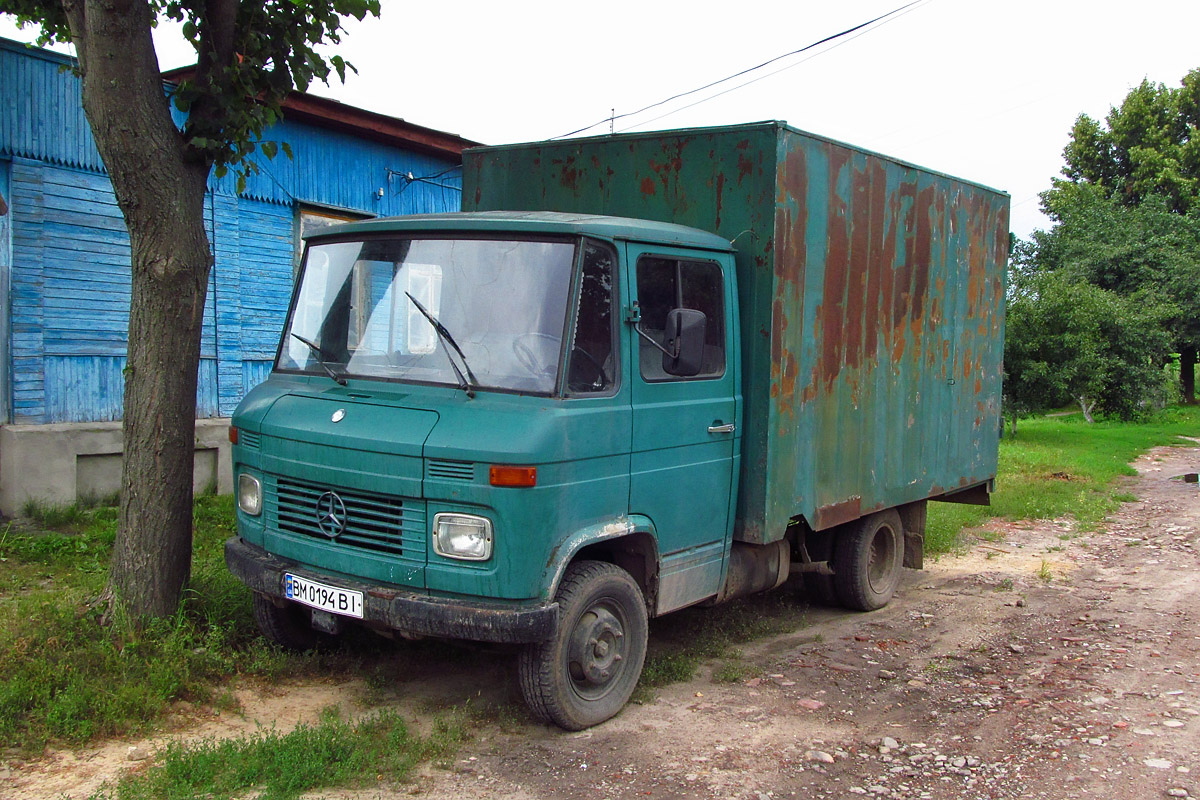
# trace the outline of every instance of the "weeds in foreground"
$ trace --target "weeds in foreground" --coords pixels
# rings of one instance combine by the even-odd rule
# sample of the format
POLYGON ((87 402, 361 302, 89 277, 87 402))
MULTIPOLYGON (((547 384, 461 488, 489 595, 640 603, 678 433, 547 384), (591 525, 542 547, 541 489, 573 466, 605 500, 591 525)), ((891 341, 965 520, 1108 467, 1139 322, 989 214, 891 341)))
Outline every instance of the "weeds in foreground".
POLYGON ((116 525, 114 508, 75 509, 58 515, 64 528, 50 531, 9 526, 0 537, 0 701, 0 745, 35 750, 51 740, 79 744, 96 737, 135 732, 162 716, 173 702, 214 703, 229 693, 221 689, 231 675, 250 674, 273 678, 283 672, 288 657, 259 638, 251 617, 247 591, 225 569, 220 547, 233 528, 230 498, 202 498, 196 505, 195 546, 191 584, 178 614, 140 627, 120 617, 101 625, 101 610, 91 604, 103 588, 116 525))
POLYGON ((287 800, 328 786, 381 786, 405 780, 418 763, 451 755, 466 736, 460 721, 440 720, 426 738, 411 732, 397 713, 384 710, 353 723, 342 720, 335 710, 326 710, 315 725, 302 725, 288 732, 270 731, 240 738, 168 745, 158 761, 143 771, 128 774, 93 796, 94 800, 148 800, 201 797, 222 800, 245 797, 252 793, 265 800, 287 800))

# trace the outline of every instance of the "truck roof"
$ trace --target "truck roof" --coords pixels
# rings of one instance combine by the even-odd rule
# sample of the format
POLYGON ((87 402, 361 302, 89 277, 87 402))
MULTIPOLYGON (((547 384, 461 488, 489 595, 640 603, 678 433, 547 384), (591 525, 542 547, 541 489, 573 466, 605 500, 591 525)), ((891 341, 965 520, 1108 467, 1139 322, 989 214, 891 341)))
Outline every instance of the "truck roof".
POLYGON ((427 231, 449 231, 491 233, 588 235, 603 238, 682 246, 728 252, 733 250, 731 243, 718 235, 677 224, 614 216, 538 211, 487 211, 413 215, 379 218, 327 227, 304 238, 311 240, 343 236, 427 231))

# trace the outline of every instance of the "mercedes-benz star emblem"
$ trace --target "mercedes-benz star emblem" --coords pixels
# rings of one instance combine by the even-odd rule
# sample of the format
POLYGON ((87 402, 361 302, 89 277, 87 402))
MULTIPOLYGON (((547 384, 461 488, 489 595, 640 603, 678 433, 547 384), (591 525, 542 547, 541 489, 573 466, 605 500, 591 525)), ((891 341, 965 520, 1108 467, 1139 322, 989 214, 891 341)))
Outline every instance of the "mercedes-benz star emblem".
POLYGON ((337 423, 344 419, 346 415, 345 408, 339 409, 334 412, 331 418, 332 423, 337 423))
POLYGON ((335 492, 326 492, 318 498, 316 505, 316 515, 318 526, 323 534, 333 540, 345 530, 347 519, 346 508, 341 498, 335 492))

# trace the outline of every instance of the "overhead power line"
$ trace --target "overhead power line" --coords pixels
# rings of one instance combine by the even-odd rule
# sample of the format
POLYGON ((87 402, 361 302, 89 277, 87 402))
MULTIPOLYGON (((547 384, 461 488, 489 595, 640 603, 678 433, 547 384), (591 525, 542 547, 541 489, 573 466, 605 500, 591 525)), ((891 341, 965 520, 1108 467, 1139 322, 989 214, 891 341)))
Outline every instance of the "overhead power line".
MULTIPOLYGON (((860 27, 855 35, 846 37, 844 33, 841 39, 827 48, 813 53, 807 57, 702 98, 683 106, 672 109, 649 119, 636 122, 622 128, 618 132, 625 132, 647 125, 740 89, 796 67, 850 42, 859 37, 871 32, 870 27, 860 27)), ((881 26, 907 15, 931 0, 917 0, 915 2, 890 12, 893 16, 880 23, 881 26)), ((822 43, 815 43, 809 47, 815 47, 822 43)), ((864 25, 871 26, 872 22, 864 25)))
POLYGON ((764 68, 779 61, 802 53, 863 29, 869 26, 895 16, 927 0, 913 0, 908 3, 879 16, 855 26, 823 38, 800 48, 770 59, 762 63, 688 91, 682 92, 634 111, 610 116, 584 127, 550 138, 559 139, 575 135, 605 124, 611 124, 616 121, 641 114, 651 109, 662 106, 674 101, 706 90, 764 68))

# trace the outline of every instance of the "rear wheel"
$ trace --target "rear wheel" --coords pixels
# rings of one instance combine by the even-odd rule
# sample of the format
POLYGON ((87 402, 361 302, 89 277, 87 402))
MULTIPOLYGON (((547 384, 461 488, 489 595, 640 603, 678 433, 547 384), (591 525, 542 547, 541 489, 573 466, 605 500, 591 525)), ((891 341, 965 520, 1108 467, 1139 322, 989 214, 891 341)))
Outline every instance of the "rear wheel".
POLYGON ((580 561, 568 567, 556 596, 559 606, 559 629, 549 641, 526 646, 519 658, 521 692, 533 713, 568 730, 581 730, 604 721, 617 714, 628 701, 640 676, 646 652, 648 618, 642 592, 629 573, 614 565, 596 561, 580 561))
POLYGON ((283 607, 277 606, 270 597, 256 593, 253 596, 253 615, 260 630, 267 639, 287 650, 301 652, 315 649, 320 639, 318 632, 311 627, 311 614, 308 608, 292 602, 286 602, 283 607))
POLYGON ((894 509, 873 514, 847 526, 841 532, 835 543, 836 572, 834 581, 840 601, 847 608, 865 611, 881 608, 889 602, 899 582, 902 570, 904 550, 904 535, 900 516, 894 509))

